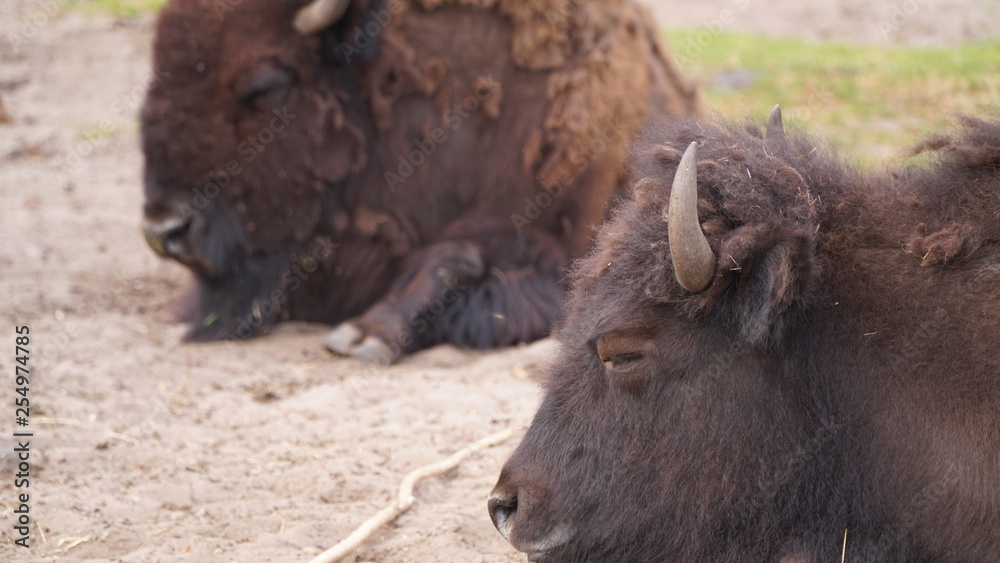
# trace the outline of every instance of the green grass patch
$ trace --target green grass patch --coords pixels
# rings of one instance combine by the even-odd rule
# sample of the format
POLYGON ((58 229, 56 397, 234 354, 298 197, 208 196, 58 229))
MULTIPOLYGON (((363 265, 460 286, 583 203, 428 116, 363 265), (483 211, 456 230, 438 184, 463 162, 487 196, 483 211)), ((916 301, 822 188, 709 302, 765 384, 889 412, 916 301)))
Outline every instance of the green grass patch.
POLYGON ((101 14, 124 18, 133 17, 158 11, 166 2, 166 0, 74 0, 70 5, 74 8, 89 13, 101 14))
POLYGON ((998 116, 1000 105, 1000 40, 948 48, 885 47, 824 43, 724 32, 717 35, 705 29, 667 30, 666 38, 688 75, 701 80, 710 110, 730 119, 745 116, 764 120, 773 104, 781 103, 786 127, 797 127, 827 139, 844 154, 868 167, 898 155, 926 134, 947 130, 958 113, 998 116))

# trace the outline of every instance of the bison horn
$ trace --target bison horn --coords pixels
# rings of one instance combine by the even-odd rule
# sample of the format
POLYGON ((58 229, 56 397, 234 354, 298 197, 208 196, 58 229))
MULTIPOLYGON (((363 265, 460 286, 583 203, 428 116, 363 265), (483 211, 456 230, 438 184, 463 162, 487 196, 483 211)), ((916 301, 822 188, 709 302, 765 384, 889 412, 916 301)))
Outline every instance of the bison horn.
POLYGON ((766 125, 765 140, 765 145, 774 146, 785 142, 785 135, 780 105, 775 105, 771 111, 766 125))
POLYGON ((315 0, 297 12, 293 25, 300 34, 307 35, 318 32, 340 19, 344 14, 351 0, 315 0))
POLYGON ((683 288, 691 292, 700 292, 708 286, 715 273, 715 257, 702 230, 698 219, 697 206, 698 199, 697 188, 697 142, 692 142, 686 150, 681 160, 673 182, 668 211, 668 224, 669 246, 676 278, 683 288))

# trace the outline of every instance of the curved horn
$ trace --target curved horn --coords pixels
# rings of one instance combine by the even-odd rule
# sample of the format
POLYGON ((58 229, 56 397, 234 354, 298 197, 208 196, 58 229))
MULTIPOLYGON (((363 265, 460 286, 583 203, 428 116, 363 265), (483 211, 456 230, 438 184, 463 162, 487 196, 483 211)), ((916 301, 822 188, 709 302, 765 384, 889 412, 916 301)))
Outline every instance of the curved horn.
POLYGON ((785 136, 780 105, 775 105, 771 111, 766 125, 765 138, 765 144, 772 146, 785 142, 785 136))
POLYGON ((340 19, 344 14, 351 0, 315 0, 297 12, 293 25, 300 34, 307 35, 318 32, 340 19))
POLYGON ((675 176, 669 201, 668 220, 669 246, 676 278, 683 288, 691 292, 700 292, 710 284, 715 272, 715 257, 701 228, 697 212, 697 142, 692 142, 684 153, 675 176))

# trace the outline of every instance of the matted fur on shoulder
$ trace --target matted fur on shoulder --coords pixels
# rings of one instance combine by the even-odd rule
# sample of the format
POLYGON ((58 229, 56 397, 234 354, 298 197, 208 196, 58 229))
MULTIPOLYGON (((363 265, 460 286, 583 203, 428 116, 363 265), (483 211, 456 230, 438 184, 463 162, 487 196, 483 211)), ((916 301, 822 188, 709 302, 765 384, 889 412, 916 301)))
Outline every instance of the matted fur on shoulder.
POLYGON ((942 266, 969 258, 986 243, 1000 241, 1000 118, 989 120, 963 115, 958 120, 958 129, 954 134, 931 136, 914 147, 912 154, 930 154, 932 161, 929 166, 899 173, 895 180, 913 190, 914 205, 924 214, 913 224, 906 250, 921 258, 923 264, 942 266))
POLYGON ((958 134, 932 136, 919 143, 912 149, 911 154, 915 155, 930 151, 935 151, 949 159, 951 164, 967 168, 987 167, 996 171, 1000 164, 1000 111, 993 120, 969 116, 960 116, 957 121, 960 128, 958 134))

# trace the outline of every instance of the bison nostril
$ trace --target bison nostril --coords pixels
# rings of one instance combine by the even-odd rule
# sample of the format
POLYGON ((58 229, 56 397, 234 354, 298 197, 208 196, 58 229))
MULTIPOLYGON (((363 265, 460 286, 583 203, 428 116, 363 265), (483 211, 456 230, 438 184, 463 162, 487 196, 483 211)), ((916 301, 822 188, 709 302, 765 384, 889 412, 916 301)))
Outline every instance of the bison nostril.
POLYGON ((182 237, 190 230, 191 223, 189 218, 171 218, 158 222, 146 221, 143 226, 143 231, 147 242, 152 249, 158 254, 162 256, 167 256, 172 254, 169 243, 182 237))
POLYGON ((510 521, 516 513, 518 504, 518 500, 516 496, 504 497, 494 495, 488 499, 488 510, 491 518, 495 526, 502 535, 509 540, 509 535, 510 521))

